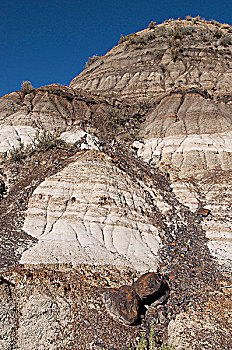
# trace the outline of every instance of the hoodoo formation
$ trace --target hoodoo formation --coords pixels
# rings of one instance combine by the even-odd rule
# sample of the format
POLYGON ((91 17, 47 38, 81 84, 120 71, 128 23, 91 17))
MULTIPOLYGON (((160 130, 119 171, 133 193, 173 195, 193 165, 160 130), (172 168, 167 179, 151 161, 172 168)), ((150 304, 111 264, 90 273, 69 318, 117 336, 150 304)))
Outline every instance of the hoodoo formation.
POLYGON ((226 24, 188 17, 184 20, 168 20, 157 26, 153 21, 146 30, 121 37, 118 45, 102 57, 95 56, 89 59, 83 72, 72 80, 69 86, 51 85, 35 89, 29 86, 0 98, 0 225, 1 229, 0 282, 0 349, 9 350, 66 349, 136 349, 135 339, 143 334, 148 337, 152 326, 154 334, 154 350, 167 345, 176 349, 230 349, 232 328, 231 296, 232 240, 231 222, 232 168, 232 27, 226 24))

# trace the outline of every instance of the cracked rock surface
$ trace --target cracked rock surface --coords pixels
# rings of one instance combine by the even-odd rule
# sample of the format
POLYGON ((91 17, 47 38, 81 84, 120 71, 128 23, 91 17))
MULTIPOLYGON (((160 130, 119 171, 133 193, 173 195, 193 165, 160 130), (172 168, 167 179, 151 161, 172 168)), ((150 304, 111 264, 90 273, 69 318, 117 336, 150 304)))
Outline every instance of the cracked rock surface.
POLYGON ((95 264, 124 265, 133 267, 139 270, 152 268, 156 270, 157 260, 157 254, 161 243, 158 230, 149 219, 149 214, 153 209, 145 202, 143 189, 131 181, 130 177, 124 175, 121 170, 111 163, 110 159, 99 153, 87 153, 76 162, 69 164, 66 168, 46 180, 37 187, 29 202, 28 209, 23 229, 28 234, 38 239, 38 244, 23 253, 20 263, 70 263, 74 266, 81 263, 95 264))
POLYGON ((74 88, 80 88, 102 94, 111 94, 112 92, 125 97, 148 97, 175 89, 186 87, 197 87, 220 94, 231 89, 232 69, 231 61, 232 47, 231 43, 225 46, 221 45, 223 35, 231 37, 231 30, 230 26, 219 29, 216 25, 200 21, 197 23, 190 22, 186 20, 175 21, 158 25, 152 30, 146 29, 137 33, 136 37, 131 36, 115 47, 105 55, 101 57, 91 64, 78 76, 72 80, 70 86, 74 88), (180 38, 175 36, 176 28, 184 31, 180 38), (221 40, 216 38, 221 30, 221 40))

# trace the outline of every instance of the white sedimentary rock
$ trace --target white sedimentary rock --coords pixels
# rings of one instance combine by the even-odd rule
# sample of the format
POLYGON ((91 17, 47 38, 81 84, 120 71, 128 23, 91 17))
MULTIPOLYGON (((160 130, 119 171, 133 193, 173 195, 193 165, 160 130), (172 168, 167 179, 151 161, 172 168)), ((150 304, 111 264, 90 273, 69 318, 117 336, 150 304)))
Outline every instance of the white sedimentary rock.
MULTIPOLYGON (((18 148, 22 142, 26 146, 30 144, 35 140, 36 136, 37 129, 30 126, 18 126, 4 125, 0 125, 0 153, 10 152, 9 151, 14 148, 18 148)), ((98 144, 99 144, 98 140, 94 138, 89 134, 80 129, 76 130, 68 131, 61 133, 60 138, 66 142, 72 144, 78 141, 82 140, 81 149, 98 149, 98 144)))
POLYGON ((227 131, 229 132, 210 134, 191 134, 186 136, 182 135, 178 136, 171 136, 160 138, 155 138, 147 139, 144 143, 136 141, 134 142, 134 146, 138 151, 138 156, 141 156, 144 160, 153 162, 158 165, 167 165, 177 169, 182 172, 187 173, 191 171, 195 173, 196 167, 202 169, 206 168, 211 169, 215 168, 219 165, 225 170, 232 168, 232 131, 227 131))
POLYGON ((23 254, 21 263, 70 263, 75 266, 80 263, 99 264, 107 264, 131 266, 139 270, 145 270, 149 268, 156 269, 157 263, 157 253, 160 246, 160 240, 157 228, 152 225, 149 215, 152 209, 149 204, 145 201, 143 188, 133 183, 130 178, 121 171, 100 153, 92 151, 68 166, 60 172, 44 181, 34 192, 30 200, 26 218, 23 229, 29 234, 38 238, 39 242, 23 254))
POLYGON ((26 145, 30 144, 34 140, 36 133, 36 129, 30 126, 16 126, 4 125, 0 125, 0 153, 8 152, 8 151, 14 147, 17 148, 19 147, 20 143, 24 143, 24 145, 26 145))
POLYGON ((99 143, 97 139, 92 137, 91 135, 87 133, 82 130, 77 130, 75 131, 68 131, 61 133, 60 138, 61 136, 61 139, 68 143, 73 144, 78 141, 84 138, 85 139, 81 145, 81 149, 98 149, 98 147, 99 143))

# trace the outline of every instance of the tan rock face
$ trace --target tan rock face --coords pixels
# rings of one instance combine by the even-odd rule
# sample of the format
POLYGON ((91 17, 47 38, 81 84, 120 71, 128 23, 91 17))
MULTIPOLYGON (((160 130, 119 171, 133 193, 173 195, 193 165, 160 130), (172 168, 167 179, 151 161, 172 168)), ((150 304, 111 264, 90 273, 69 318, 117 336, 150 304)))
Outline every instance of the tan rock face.
POLYGON ((153 210, 144 199, 144 189, 133 182, 120 170, 109 161, 104 155, 102 161, 99 153, 90 153, 67 167, 38 186, 30 200, 24 227, 25 232, 39 239, 39 243, 23 254, 21 263, 70 263, 75 266, 80 263, 97 264, 103 265, 107 264, 132 266, 139 270, 156 269, 158 250, 160 246, 160 240, 158 230, 149 219, 149 213, 153 210))
POLYGON ((146 29, 134 35, 124 38, 123 42, 114 48, 104 56, 100 58, 90 65, 78 76, 72 80, 70 86, 74 88, 80 88, 105 94, 108 93, 114 93, 129 97, 135 96, 142 97, 151 96, 155 93, 161 93, 180 88, 198 87, 220 93, 231 90, 232 72, 231 60, 232 46, 229 37, 231 39, 230 28, 218 29, 215 25, 201 22, 195 23, 184 20, 179 22, 165 23, 157 26, 152 30, 146 29), (226 37, 228 40, 228 44, 222 40, 226 37))
POLYGON ((44 87, 34 90, 26 94, 21 91, 12 93, 5 96, 0 99, 0 125, 27 126, 31 126, 34 128, 42 129, 50 131, 58 130, 62 132, 73 130, 77 126, 89 119, 92 113, 103 114, 106 107, 106 103, 104 99, 96 99, 84 92, 74 92, 73 89, 67 87, 54 85, 44 87))
POLYGON ((232 168, 232 144, 231 140, 232 130, 232 109, 231 105, 218 104, 197 94, 175 94, 162 99, 158 105, 147 117, 145 122, 141 127, 141 131, 145 137, 143 142, 135 142, 134 147, 138 149, 138 155, 143 157, 145 160, 172 171, 176 170, 184 176, 209 169, 214 169, 219 167, 224 170, 228 170, 232 168))

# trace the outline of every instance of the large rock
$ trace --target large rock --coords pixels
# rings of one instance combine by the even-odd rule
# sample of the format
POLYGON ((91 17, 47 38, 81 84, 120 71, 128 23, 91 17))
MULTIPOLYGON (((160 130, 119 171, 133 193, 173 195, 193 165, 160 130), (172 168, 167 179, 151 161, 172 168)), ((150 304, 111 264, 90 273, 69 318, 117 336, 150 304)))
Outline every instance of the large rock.
POLYGON ((137 320, 139 316, 139 302, 140 300, 138 295, 133 287, 125 285, 118 288, 120 289, 110 288, 105 291, 103 295, 103 299, 107 308, 109 312, 113 317, 117 317, 119 320, 128 325, 134 324, 137 320))
POLYGON ((157 295, 161 288, 161 287, 164 283, 163 278, 157 273, 151 272, 147 272, 149 273, 144 274, 137 279, 133 285, 134 288, 136 292, 139 296, 141 300, 152 299, 157 295))
POLYGON ((158 260, 157 255, 160 245, 159 232, 149 217, 153 207, 146 201, 143 187, 131 180, 129 176, 124 173, 112 163, 110 158, 99 152, 89 151, 61 171, 44 181, 34 192, 30 200, 23 230, 34 237, 38 238, 38 243, 23 253, 21 262, 33 264, 44 263, 70 263, 75 266, 80 263, 97 264, 110 264, 122 266, 132 266, 139 270, 156 269, 158 260))

